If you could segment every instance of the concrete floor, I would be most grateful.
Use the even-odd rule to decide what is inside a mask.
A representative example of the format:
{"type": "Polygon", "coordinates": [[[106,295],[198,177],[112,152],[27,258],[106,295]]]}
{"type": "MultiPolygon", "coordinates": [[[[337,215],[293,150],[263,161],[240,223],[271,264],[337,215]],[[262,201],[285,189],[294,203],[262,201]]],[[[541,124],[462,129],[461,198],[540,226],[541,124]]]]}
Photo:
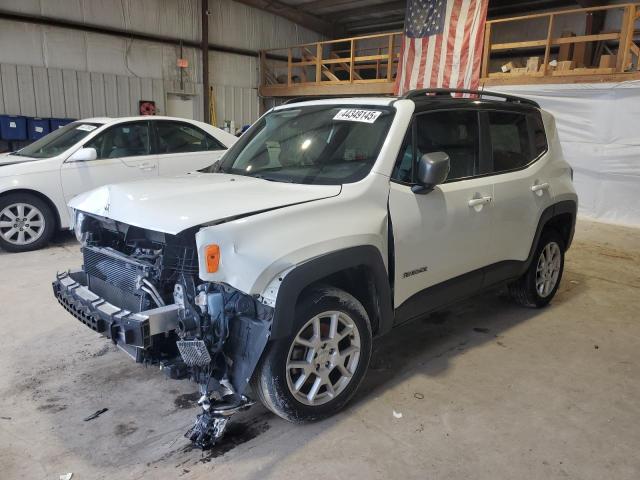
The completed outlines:
{"type": "Polygon", "coordinates": [[[538,311],[519,308],[497,294],[487,295],[399,329],[376,344],[371,370],[354,402],[343,412],[325,422],[294,427],[257,406],[236,419],[224,443],[206,454],[191,449],[182,435],[196,414],[192,383],[164,379],[158,370],[137,365],[63,311],[55,302],[49,285],[56,271],[80,264],[78,246],[66,235],[45,251],[13,255],[0,252],[0,329],[3,333],[0,359],[0,479],[57,479],[60,474],[73,471],[75,479],[185,478],[252,479],[325,476],[329,478],[478,479],[521,478],[640,479],[640,342],[640,231],[580,221],[559,294],[550,307],[538,311]],[[109,410],[91,422],[82,419],[103,407],[109,410]]]}

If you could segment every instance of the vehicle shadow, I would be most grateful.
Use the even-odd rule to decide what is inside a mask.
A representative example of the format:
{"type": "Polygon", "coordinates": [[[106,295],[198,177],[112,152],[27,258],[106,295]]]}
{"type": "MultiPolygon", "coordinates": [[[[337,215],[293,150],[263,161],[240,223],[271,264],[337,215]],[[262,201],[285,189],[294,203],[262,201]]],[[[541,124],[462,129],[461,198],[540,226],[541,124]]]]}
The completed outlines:
{"type": "MultiPolygon", "coordinates": [[[[508,296],[505,289],[491,290],[442,310],[399,326],[384,336],[374,341],[373,351],[368,371],[354,398],[343,413],[321,422],[327,428],[338,424],[355,409],[416,375],[435,377],[442,375],[449,369],[458,356],[492,341],[499,348],[508,348],[508,341],[503,338],[508,330],[528,321],[533,321],[544,312],[558,307],[579,293],[584,288],[584,283],[573,280],[581,277],[565,269],[565,274],[559,291],[552,304],[542,309],[523,308],[515,304],[508,296]],[[575,284],[583,284],[578,289],[575,284]]],[[[270,477],[276,470],[280,458],[261,468],[259,473],[252,477],[256,480],[270,477]]],[[[418,392],[428,398],[429,392],[418,392]]],[[[305,444],[304,440],[300,438],[299,445],[305,444]]],[[[286,455],[295,453],[290,451],[286,455]]]]}
{"type": "Polygon", "coordinates": [[[523,308],[514,304],[503,290],[492,290],[439,311],[399,326],[375,342],[368,373],[365,377],[352,404],[356,404],[367,399],[375,391],[392,387],[404,381],[407,376],[418,374],[437,376],[443,374],[449,367],[453,357],[492,341],[501,346],[506,346],[500,339],[505,331],[521,323],[532,319],[541,314],[540,310],[523,308]]]}

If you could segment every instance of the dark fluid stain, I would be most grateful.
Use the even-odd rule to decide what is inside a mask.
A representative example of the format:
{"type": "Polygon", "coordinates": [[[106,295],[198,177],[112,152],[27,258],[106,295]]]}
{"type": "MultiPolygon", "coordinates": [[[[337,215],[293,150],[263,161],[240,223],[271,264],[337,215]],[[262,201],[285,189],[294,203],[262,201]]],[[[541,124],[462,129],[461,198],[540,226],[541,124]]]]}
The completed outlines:
{"type": "Polygon", "coordinates": [[[202,395],[198,392],[194,392],[189,394],[183,394],[176,397],[174,401],[174,404],[177,409],[189,409],[197,406],[197,402],[202,395]]]}
{"type": "Polygon", "coordinates": [[[223,437],[218,444],[214,445],[211,449],[205,451],[199,461],[201,463],[207,463],[218,457],[222,456],[237,447],[253,439],[269,430],[270,426],[267,421],[258,419],[251,422],[242,423],[240,422],[234,423],[230,422],[223,437]]]}
{"type": "Polygon", "coordinates": [[[490,334],[490,329],[482,327],[474,327],[473,329],[475,332],[488,334],[489,332],[490,334]]]}
{"type": "Polygon", "coordinates": [[[121,423],[115,426],[115,435],[121,437],[126,437],[132,434],[138,430],[138,429],[139,428],[132,424],[127,424],[121,423]]]}
{"type": "Polygon", "coordinates": [[[67,407],[66,405],[48,404],[44,404],[46,405],[42,405],[37,408],[40,411],[42,411],[50,413],[58,413],[66,409],[67,407]]]}
{"type": "Polygon", "coordinates": [[[109,352],[110,348],[110,346],[108,345],[106,345],[96,352],[92,354],[92,357],[99,357],[103,356],[109,352]]]}

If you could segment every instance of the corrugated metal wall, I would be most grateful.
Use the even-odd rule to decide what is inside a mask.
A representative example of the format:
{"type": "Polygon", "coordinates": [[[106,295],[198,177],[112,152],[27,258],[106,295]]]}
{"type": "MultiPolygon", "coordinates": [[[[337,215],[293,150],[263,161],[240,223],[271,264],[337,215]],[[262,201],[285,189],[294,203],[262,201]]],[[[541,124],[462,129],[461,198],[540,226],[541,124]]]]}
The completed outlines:
{"type": "MultiPolygon", "coordinates": [[[[136,114],[138,99],[156,100],[160,113],[164,113],[165,96],[169,92],[195,94],[195,117],[203,119],[200,51],[186,47],[182,55],[189,60],[189,67],[183,72],[184,90],[180,89],[180,74],[175,62],[180,55],[179,48],[142,41],[12,21],[0,20],[0,113],[74,118],[100,115],[119,116],[136,114]]],[[[9,11],[44,16],[194,41],[198,41],[200,35],[199,0],[2,0],[2,9],[9,11]]],[[[209,0],[210,43],[252,50],[277,47],[322,39],[319,35],[282,18],[229,0],[209,0]]],[[[233,119],[237,126],[253,122],[258,117],[258,58],[210,51],[210,82],[214,90],[218,123],[233,119]]]]}

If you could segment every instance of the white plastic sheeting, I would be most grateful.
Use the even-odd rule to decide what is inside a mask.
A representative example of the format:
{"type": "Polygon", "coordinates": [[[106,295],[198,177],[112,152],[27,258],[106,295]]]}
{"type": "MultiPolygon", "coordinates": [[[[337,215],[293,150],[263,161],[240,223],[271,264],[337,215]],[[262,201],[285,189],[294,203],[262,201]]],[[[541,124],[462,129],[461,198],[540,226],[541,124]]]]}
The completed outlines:
{"type": "Polygon", "coordinates": [[[560,139],[565,157],[574,169],[574,181],[579,197],[579,214],[612,223],[640,226],[640,80],[618,83],[527,85],[492,87],[487,90],[516,94],[535,100],[545,109],[555,116],[560,139]]]}

